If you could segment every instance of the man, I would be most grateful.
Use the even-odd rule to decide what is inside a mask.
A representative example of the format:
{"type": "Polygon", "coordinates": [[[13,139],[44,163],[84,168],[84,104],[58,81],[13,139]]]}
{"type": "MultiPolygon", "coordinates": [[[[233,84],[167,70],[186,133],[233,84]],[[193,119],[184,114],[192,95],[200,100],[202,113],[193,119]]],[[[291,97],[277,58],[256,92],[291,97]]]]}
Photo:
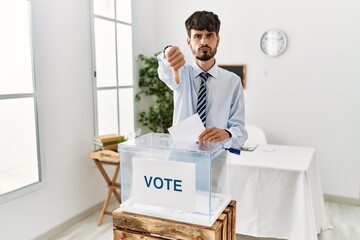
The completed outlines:
{"type": "Polygon", "coordinates": [[[197,11],[188,18],[185,23],[188,35],[187,39],[187,43],[195,57],[195,62],[192,64],[186,64],[182,53],[178,47],[174,46],[167,46],[162,53],[158,55],[159,68],[158,69],[159,78],[169,86],[174,92],[174,108],[173,125],[198,112],[204,124],[208,128],[199,135],[199,142],[220,142],[228,138],[232,138],[232,148],[240,148],[248,137],[244,125],[244,98],[240,79],[237,75],[219,67],[214,58],[216,54],[220,39],[219,33],[220,29],[220,21],[217,15],[211,12],[205,11],[197,11]]]}

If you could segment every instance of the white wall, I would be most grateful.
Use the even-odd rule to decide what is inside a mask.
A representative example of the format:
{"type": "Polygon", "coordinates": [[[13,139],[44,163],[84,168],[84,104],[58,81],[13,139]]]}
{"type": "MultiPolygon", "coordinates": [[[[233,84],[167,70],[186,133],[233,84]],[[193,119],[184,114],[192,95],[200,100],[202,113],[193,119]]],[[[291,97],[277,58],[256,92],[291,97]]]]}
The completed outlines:
{"type": "MultiPolygon", "coordinates": [[[[140,43],[155,52],[170,44],[178,45],[182,49],[188,61],[192,61],[192,55],[185,42],[186,34],[184,23],[187,17],[196,10],[211,10],[218,14],[222,22],[222,27],[220,32],[221,40],[217,58],[217,62],[230,64],[247,63],[246,122],[261,126],[266,131],[269,143],[315,147],[317,151],[317,160],[325,193],[344,197],[359,198],[360,174],[360,156],[357,138],[360,134],[360,93],[360,60],[360,29],[358,25],[360,21],[360,2],[353,0],[338,1],[332,0],[290,2],[285,0],[263,1],[244,1],[230,0],[226,1],[204,0],[193,1],[157,0],[155,10],[156,19],[153,30],[156,36],[154,44],[146,41],[140,43]],[[281,56],[276,58],[269,58],[262,53],[259,47],[260,38],[265,31],[273,28],[280,28],[287,34],[289,42],[287,51],[281,56]]],[[[144,24],[148,19],[140,19],[144,24]]]]}
{"type": "MultiPolygon", "coordinates": [[[[284,0],[239,2],[235,0],[222,1],[208,0],[189,1],[159,0],[134,0],[134,50],[136,55],[140,53],[150,55],[163,49],[164,45],[175,44],[183,48],[189,61],[193,58],[185,43],[186,35],[183,21],[194,11],[206,9],[215,11],[222,20],[221,41],[218,57],[218,63],[246,63],[248,67],[248,86],[245,92],[247,122],[256,124],[264,128],[271,143],[307,146],[315,147],[325,193],[357,198],[359,185],[359,155],[355,138],[360,134],[360,110],[358,106],[360,95],[355,93],[359,89],[360,69],[358,57],[360,53],[360,27],[360,8],[358,0],[326,1],[290,3],[284,0]],[[259,39],[264,31],[275,27],[282,28],[289,36],[289,47],[283,56],[274,59],[264,56],[259,50],[259,39]]],[[[36,191],[0,205],[0,239],[30,239],[40,235],[103,200],[106,190],[103,180],[87,156],[87,152],[92,149],[93,123],[89,12],[88,0],[46,0],[32,0],[33,4],[36,68],[38,87],[42,149],[45,164],[46,186],[36,191]]]]}
{"type": "MultiPolygon", "coordinates": [[[[142,54],[146,56],[152,56],[160,50],[154,49],[156,36],[154,33],[154,28],[156,24],[155,20],[155,5],[154,1],[158,0],[133,0],[133,46],[135,66],[134,67],[134,78],[138,80],[138,74],[140,63],[137,59],[138,55],[142,54]]],[[[146,111],[151,104],[153,103],[153,99],[142,96],[142,101],[138,103],[135,103],[135,129],[142,128],[142,134],[150,131],[137,123],[138,112],[146,111]]],[[[136,94],[139,91],[137,83],[135,83],[134,90],[136,94]]],[[[137,82],[137,80],[134,81],[137,82]]]]}
{"type": "Polygon", "coordinates": [[[50,0],[33,0],[34,34],[37,83],[40,115],[41,145],[45,164],[44,168],[47,180],[45,187],[26,195],[4,203],[0,205],[0,239],[31,239],[42,234],[72,217],[97,204],[104,200],[106,192],[106,185],[92,161],[88,158],[87,153],[92,149],[93,121],[90,32],[89,9],[89,0],[64,0],[60,1],[50,0]]]}

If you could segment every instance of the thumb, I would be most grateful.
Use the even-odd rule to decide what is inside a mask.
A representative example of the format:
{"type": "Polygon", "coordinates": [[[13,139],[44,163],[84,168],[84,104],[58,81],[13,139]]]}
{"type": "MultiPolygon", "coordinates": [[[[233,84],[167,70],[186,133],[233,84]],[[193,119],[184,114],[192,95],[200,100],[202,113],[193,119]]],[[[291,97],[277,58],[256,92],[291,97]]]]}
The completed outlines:
{"type": "Polygon", "coordinates": [[[178,70],[174,70],[173,68],[173,74],[176,84],[179,84],[180,83],[180,79],[178,70]]]}

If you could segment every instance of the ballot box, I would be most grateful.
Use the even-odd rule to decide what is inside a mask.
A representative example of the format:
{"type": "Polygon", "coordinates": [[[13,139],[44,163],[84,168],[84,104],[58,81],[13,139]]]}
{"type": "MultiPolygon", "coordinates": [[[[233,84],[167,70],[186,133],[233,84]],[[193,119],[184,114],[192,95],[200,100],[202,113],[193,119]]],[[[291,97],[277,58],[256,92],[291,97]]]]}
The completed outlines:
{"type": "Polygon", "coordinates": [[[230,202],[230,161],[231,155],[226,150],[229,140],[219,143],[174,142],[169,134],[150,133],[119,144],[118,149],[120,156],[120,174],[122,202],[119,207],[121,211],[177,221],[207,226],[212,226],[219,216],[230,202]]]}

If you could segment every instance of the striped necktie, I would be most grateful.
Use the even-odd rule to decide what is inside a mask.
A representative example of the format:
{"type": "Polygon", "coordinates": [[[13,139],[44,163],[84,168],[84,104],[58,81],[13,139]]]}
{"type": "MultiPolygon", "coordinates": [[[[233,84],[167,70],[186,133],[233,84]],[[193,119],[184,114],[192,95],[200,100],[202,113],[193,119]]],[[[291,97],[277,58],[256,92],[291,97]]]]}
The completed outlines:
{"type": "Polygon", "coordinates": [[[198,93],[197,108],[197,112],[199,115],[205,127],[206,127],[206,87],[205,83],[210,75],[209,73],[203,72],[202,73],[198,75],[201,77],[201,83],[200,88],[198,93]]]}

